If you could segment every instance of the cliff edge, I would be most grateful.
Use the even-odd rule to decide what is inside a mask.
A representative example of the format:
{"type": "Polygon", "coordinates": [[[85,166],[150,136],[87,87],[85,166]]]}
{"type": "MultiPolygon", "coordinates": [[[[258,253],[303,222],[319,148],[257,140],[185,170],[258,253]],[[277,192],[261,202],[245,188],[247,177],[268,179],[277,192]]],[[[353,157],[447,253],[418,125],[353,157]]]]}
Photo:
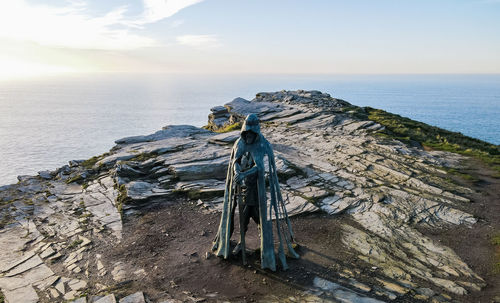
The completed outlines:
{"type": "MultiPolygon", "coordinates": [[[[116,296],[122,302],[189,302],[214,301],[339,302],[451,302],[500,301],[500,212],[499,147],[371,108],[361,108],[321,92],[300,90],[257,94],[251,101],[240,98],[213,108],[205,129],[186,125],[167,126],[152,135],[121,138],[108,153],[85,160],[74,160],[54,171],[43,171],[37,176],[19,176],[17,184],[0,187],[0,302],[114,302],[116,296]],[[248,268],[238,260],[222,260],[211,255],[209,248],[217,229],[227,167],[232,144],[238,137],[242,119],[250,112],[259,115],[263,134],[273,146],[282,190],[298,243],[301,259],[289,261],[290,270],[273,273],[260,270],[258,257],[251,253],[248,268]]],[[[257,230],[249,230],[248,248],[258,248],[257,230]]]]}

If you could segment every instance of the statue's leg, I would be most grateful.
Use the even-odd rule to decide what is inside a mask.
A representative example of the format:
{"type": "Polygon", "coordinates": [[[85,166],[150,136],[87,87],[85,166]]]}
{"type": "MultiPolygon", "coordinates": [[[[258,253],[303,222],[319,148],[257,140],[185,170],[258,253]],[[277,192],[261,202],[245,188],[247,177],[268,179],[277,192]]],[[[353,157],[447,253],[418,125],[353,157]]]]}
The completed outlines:
{"type": "Polygon", "coordinates": [[[242,214],[240,214],[240,220],[242,220],[241,224],[240,225],[240,229],[242,226],[243,232],[240,231],[240,238],[238,243],[234,249],[233,250],[233,254],[237,254],[241,251],[242,247],[242,243],[244,242],[244,238],[246,233],[248,229],[248,225],[250,221],[250,211],[251,207],[250,207],[246,204],[245,204],[242,211],[242,214]]]}
{"type": "Polygon", "coordinates": [[[249,217],[251,217],[254,221],[255,223],[260,226],[260,219],[259,210],[258,206],[252,206],[251,208],[250,206],[249,217]]]}
{"type": "MultiPolygon", "coordinates": [[[[261,231],[261,268],[267,268],[273,271],[276,271],[276,264],[274,247],[273,236],[272,221],[267,218],[265,199],[265,192],[263,193],[264,197],[260,199],[263,202],[259,206],[259,212],[261,231]]],[[[264,186],[261,187],[264,188],[264,186]]]]}

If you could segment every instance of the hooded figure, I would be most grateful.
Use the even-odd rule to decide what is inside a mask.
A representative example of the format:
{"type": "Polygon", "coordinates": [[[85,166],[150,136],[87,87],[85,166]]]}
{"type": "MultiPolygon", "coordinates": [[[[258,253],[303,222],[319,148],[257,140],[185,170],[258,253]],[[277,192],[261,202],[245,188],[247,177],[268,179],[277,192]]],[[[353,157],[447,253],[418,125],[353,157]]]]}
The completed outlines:
{"type": "MultiPolygon", "coordinates": [[[[251,216],[259,226],[261,244],[261,267],[276,271],[276,260],[274,232],[278,241],[277,255],[283,269],[287,269],[285,246],[287,247],[289,255],[295,258],[299,257],[292,247],[293,239],[293,234],[291,226],[279,187],[273,151],[271,145],[260,132],[259,120],[255,114],[250,114],[246,118],[242,128],[240,137],[235,143],[233,147],[227,173],[224,201],[219,228],[213,244],[213,249],[217,256],[221,256],[227,259],[230,253],[230,239],[234,229],[234,215],[236,207],[239,201],[241,243],[244,243],[244,235],[251,216]],[[242,195],[241,188],[247,188],[242,195]],[[268,179],[268,186],[266,186],[266,175],[268,179]],[[273,232],[273,218],[275,227],[273,232]]],[[[246,251],[242,250],[243,257],[246,251]]],[[[236,251],[240,248],[238,244],[236,251]]]]}

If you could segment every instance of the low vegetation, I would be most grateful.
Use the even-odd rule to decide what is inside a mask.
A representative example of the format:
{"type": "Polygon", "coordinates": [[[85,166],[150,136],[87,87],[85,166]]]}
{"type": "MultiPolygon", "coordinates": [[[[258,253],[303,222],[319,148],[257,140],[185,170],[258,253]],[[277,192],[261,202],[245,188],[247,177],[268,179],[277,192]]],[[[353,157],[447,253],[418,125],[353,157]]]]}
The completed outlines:
{"type": "Polygon", "coordinates": [[[132,161],[143,162],[150,159],[155,158],[159,155],[157,154],[159,153],[153,152],[149,153],[141,153],[136,156],[133,158],[129,159],[129,161],[132,161]]]}
{"type": "Polygon", "coordinates": [[[68,249],[70,249],[74,248],[78,246],[82,243],[83,243],[83,240],[79,240],[81,239],[77,240],[74,240],[68,247],[68,249]]]}
{"type": "Polygon", "coordinates": [[[380,135],[395,138],[401,141],[409,143],[415,141],[426,147],[437,150],[452,152],[477,158],[484,162],[497,172],[495,177],[500,177],[500,146],[496,145],[477,139],[466,136],[458,132],[454,132],[436,127],[404,117],[381,110],[368,107],[353,110],[357,116],[364,116],[368,119],[385,126],[385,130],[379,132],[380,135]]]}
{"type": "Polygon", "coordinates": [[[225,126],[220,128],[218,127],[214,124],[209,122],[209,124],[202,127],[204,129],[206,129],[214,132],[221,133],[232,132],[230,131],[240,130],[242,126],[242,122],[237,122],[230,124],[225,125],[225,126]]]}
{"type": "Polygon", "coordinates": [[[67,183],[65,184],[70,184],[70,183],[83,181],[83,176],[80,174],[76,174],[76,175],[70,178],[65,181],[67,183]]]}
{"type": "Polygon", "coordinates": [[[463,179],[473,182],[477,182],[481,179],[476,178],[478,177],[470,174],[460,171],[454,168],[441,167],[441,169],[445,170],[446,171],[450,174],[461,177],[463,179]]]}
{"type": "Polygon", "coordinates": [[[83,167],[86,169],[92,169],[96,163],[104,158],[109,155],[109,153],[105,153],[103,154],[98,156],[94,156],[82,162],[81,165],[83,167]]]}
{"type": "Polygon", "coordinates": [[[215,132],[221,133],[232,132],[230,131],[240,130],[242,126],[242,123],[240,122],[235,122],[237,123],[230,124],[225,126],[225,127],[215,130],[215,132]]]}
{"type": "Polygon", "coordinates": [[[187,196],[190,200],[195,200],[202,199],[202,200],[215,198],[218,197],[224,196],[224,191],[213,190],[211,191],[191,190],[190,190],[186,192],[187,196]]]}
{"type": "Polygon", "coordinates": [[[496,253],[496,258],[494,266],[494,271],[495,273],[500,274],[500,233],[498,233],[492,237],[491,242],[495,247],[496,253]]]}
{"type": "Polygon", "coordinates": [[[126,203],[127,199],[128,199],[127,190],[125,184],[123,184],[118,187],[118,195],[116,199],[116,205],[117,209],[121,216],[123,213],[123,204],[126,203]]]}
{"type": "MultiPolygon", "coordinates": [[[[88,187],[89,183],[94,180],[97,175],[93,173],[89,175],[85,175],[85,177],[80,173],[76,174],[65,181],[68,184],[75,182],[75,183],[82,184],[82,185],[84,189],[88,187]]],[[[110,154],[111,153],[107,152],[98,156],[94,156],[80,163],[80,166],[84,168],[85,170],[89,171],[93,171],[96,164],[98,162],[106,157],[110,155],[110,154]]],[[[97,171],[101,171],[102,165],[97,166],[97,171]]]]}

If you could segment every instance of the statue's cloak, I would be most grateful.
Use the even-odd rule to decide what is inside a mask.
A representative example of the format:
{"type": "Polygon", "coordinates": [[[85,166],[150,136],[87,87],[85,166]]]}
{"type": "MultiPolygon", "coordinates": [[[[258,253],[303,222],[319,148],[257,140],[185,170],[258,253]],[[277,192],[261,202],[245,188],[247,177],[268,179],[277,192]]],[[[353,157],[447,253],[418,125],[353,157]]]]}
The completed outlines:
{"type": "MultiPolygon", "coordinates": [[[[278,180],[274,155],[271,145],[260,132],[260,128],[256,128],[257,138],[253,144],[246,144],[241,136],[235,143],[233,147],[227,173],[223,207],[219,228],[214,242],[213,249],[216,255],[221,257],[228,258],[230,254],[230,231],[234,218],[232,214],[236,206],[237,200],[235,195],[236,187],[234,168],[235,163],[244,153],[249,152],[258,168],[258,176],[257,181],[260,222],[261,258],[261,267],[270,269],[276,271],[276,255],[280,262],[283,269],[288,269],[284,247],[286,246],[288,250],[288,255],[295,258],[299,257],[292,247],[293,239],[293,233],[281,193],[278,180]],[[275,252],[274,232],[277,237],[277,255],[275,252]],[[275,224],[275,229],[273,232],[273,220],[275,224]],[[266,185],[266,177],[267,175],[268,187],[266,185]]],[[[245,126],[242,131],[243,134],[245,126]]]]}

